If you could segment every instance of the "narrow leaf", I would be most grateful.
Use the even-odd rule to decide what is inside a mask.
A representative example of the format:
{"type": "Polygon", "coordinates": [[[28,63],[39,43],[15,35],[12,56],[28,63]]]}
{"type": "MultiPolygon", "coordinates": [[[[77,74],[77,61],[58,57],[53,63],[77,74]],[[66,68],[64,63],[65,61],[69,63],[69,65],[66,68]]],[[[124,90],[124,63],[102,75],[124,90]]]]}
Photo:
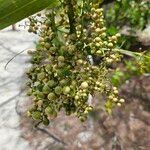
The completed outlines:
{"type": "Polygon", "coordinates": [[[46,7],[50,7],[51,8],[59,4],[58,0],[0,0],[0,30],[19,21],[33,14],[46,8],[46,7]]]}

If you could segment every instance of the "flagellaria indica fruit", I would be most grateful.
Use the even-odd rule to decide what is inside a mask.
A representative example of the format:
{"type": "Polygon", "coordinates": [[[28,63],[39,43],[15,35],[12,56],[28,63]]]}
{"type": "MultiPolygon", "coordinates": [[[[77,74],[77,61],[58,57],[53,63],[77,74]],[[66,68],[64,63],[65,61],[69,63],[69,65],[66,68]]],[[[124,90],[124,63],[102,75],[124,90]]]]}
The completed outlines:
{"type": "Polygon", "coordinates": [[[39,35],[39,39],[36,50],[30,54],[32,58],[31,61],[33,65],[27,73],[29,80],[28,84],[29,88],[28,94],[33,98],[33,107],[28,112],[29,116],[35,120],[43,122],[43,124],[48,125],[50,118],[55,118],[60,110],[65,110],[66,115],[75,114],[82,122],[86,119],[88,114],[92,109],[92,104],[87,103],[89,95],[94,96],[94,92],[99,92],[107,97],[105,106],[107,111],[110,112],[112,108],[116,105],[120,106],[124,100],[123,99],[119,100],[117,89],[112,87],[109,78],[109,72],[111,64],[119,60],[120,56],[114,49],[116,42],[117,44],[118,34],[111,37],[106,34],[106,29],[103,18],[103,9],[98,7],[98,3],[94,3],[93,1],[83,1],[82,3],[77,0],[62,0],[61,5],[56,8],[47,11],[44,16],[42,14],[40,19],[39,15],[31,17],[30,20],[31,24],[29,30],[39,35]],[[90,57],[95,56],[101,58],[101,62],[97,65],[92,64],[90,57]]]}

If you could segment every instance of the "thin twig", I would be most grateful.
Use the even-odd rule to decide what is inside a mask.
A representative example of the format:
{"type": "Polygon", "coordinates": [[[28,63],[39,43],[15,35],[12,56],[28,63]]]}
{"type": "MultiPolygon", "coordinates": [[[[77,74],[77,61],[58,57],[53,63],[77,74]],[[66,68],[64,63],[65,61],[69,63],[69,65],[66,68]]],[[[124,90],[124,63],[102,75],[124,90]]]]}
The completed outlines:
{"type": "Polygon", "coordinates": [[[73,7],[72,2],[71,0],[66,0],[67,2],[68,9],[67,7],[68,11],[68,13],[67,11],[69,20],[70,30],[70,34],[76,33],[75,22],[75,16],[73,7]]]}
{"type": "Polygon", "coordinates": [[[9,60],[6,64],[4,68],[6,70],[9,63],[16,57],[25,51],[29,49],[24,49],[26,50],[22,50],[22,51],[18,53],[9,60]]]}

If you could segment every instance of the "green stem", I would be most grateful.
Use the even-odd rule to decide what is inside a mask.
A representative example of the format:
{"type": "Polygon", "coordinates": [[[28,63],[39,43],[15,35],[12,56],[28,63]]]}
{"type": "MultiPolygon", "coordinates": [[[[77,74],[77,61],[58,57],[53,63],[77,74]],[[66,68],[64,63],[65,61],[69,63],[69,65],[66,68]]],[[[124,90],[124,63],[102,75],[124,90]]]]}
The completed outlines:
{"type": "Polygon", "coordinates": [[[73,7],[72,2],[72,0],[66,0],[68,9],[68,13],[67,11],[69,20],[70,30],[70,34],[71,34],[75,33],[76,35],[75,21],[75,16],[73,7]]]}
{"type": "Polygon", "coordinates": [[[134,52],[122,49],[113,49],[113,50],[121,53],[135,58],[140,57],[142,57],[143,54],[142,53],[134,52]]]}

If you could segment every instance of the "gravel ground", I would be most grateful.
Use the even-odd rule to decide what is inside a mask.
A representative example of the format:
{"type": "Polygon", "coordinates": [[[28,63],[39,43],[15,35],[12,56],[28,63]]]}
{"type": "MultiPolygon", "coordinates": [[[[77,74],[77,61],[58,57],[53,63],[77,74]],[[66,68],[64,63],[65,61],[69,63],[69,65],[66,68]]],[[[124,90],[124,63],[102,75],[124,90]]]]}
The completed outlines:
{"type": "Polygon", "coordinates": [[[27,54],[27,51],[25,51],[13,59],[8,65],[6,69],[5,70],[5,66],[9,60],[15,56],[15,55],[23,50],[34,47],[33,40],[34,42],[36,38],[35,35],[30,34],[22,28],[17,28],[20,30],[18,31],[11,31],[11,28],[8,28],[0,32],[0,99],[1,97],[0,104],[0,136],[0,150],[10,150],[14,149],[19,150],[30,150],[29,144],[25,140],[20,137],[21,133],[21,131],[19,128],[19,117],[16,111],[16,105],[18,101],[25,100],[25,95],[23,92],[23,84],[25,76],[24,74],[25,70],[29,65],[28,63],[30,58],[27,54]]]}

